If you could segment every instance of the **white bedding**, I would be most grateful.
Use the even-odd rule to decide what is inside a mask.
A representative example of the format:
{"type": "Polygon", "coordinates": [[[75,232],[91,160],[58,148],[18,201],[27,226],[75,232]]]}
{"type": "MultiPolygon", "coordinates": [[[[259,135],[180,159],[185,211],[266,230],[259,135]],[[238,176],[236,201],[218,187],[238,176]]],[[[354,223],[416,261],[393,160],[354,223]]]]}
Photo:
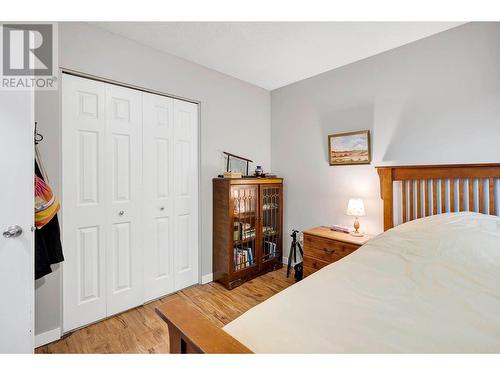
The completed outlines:
{"type": "Polygon", "coordinates": [[[253,308],[223,328],[223,329],[256,353],[427,353],[500,352],[500,217],[466,212],[432,216],[406,223],[380,235],[347,257],[326,267],[253,308]]]}

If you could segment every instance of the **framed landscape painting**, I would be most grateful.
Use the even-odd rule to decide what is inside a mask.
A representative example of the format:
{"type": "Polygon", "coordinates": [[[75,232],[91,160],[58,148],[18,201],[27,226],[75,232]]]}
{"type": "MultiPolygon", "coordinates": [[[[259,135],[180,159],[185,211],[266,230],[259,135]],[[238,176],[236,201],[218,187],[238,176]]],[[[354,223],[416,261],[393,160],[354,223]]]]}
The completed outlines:
{"type": "Polygon", "coordinates": [[[331,166],[338,165],[345,165],[368,164],[371,162],[370,134],[368,130],[360,131],[328,135],[329,153],[329,163],[331,166]]]}

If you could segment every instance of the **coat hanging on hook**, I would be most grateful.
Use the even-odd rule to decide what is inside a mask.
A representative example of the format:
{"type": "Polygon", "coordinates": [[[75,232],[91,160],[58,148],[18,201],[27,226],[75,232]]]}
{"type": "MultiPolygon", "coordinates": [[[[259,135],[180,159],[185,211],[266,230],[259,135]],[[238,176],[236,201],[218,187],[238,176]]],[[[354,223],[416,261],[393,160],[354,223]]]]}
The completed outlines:
{"type": "Polygon", "coordinates": [[[47,174],[44,169],[41,156],[39,152],[38,145],[43,139],[43,135],[38,132],[37,122],[35,122],[34,140],[35,146],[35,198],[35,211],[35,221],[37,229],[35,231],[35,279],[38,279],[52,272],[51,265],[60,262],[64,260],[60,237],[60,231],[57,213],[60,204],[50,188],[47,174]]]}

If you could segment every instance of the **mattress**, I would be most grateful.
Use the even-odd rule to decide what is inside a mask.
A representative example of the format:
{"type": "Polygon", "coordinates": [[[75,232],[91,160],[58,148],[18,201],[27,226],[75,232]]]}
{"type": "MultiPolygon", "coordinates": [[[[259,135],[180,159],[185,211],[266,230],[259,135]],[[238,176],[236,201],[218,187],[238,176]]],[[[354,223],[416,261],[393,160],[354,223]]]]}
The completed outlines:
{"type": "Polygon", "coordinates": [[[324,268],[251,309],[224,327],[225,331],[257,353],[500,353],[500,218],[482,214],[464,212],[431,216],[400,225],[378,236],[350,255],[324,268]]]}

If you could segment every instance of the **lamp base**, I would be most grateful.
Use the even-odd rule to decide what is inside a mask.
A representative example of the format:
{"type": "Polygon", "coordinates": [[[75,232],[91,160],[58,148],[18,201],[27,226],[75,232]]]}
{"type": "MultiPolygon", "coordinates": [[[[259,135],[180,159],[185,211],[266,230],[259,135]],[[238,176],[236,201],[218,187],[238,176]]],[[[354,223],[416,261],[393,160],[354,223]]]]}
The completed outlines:
{"type": "Polygon", "coordinates": [[[364,234],[358,231],[359,227],[360,227],[358,219],[358,217],[355,218],[354,227],[355,231],[354,231],[350,233],[352,236],[359,237],[363,237],[364,235],[364,234]]]}
{"type": "Polygon", "coordinates": [[[364,233],[358,232],[350,232],[350,235],[357,237],[363,237],[364,235],[364,233]]]}

